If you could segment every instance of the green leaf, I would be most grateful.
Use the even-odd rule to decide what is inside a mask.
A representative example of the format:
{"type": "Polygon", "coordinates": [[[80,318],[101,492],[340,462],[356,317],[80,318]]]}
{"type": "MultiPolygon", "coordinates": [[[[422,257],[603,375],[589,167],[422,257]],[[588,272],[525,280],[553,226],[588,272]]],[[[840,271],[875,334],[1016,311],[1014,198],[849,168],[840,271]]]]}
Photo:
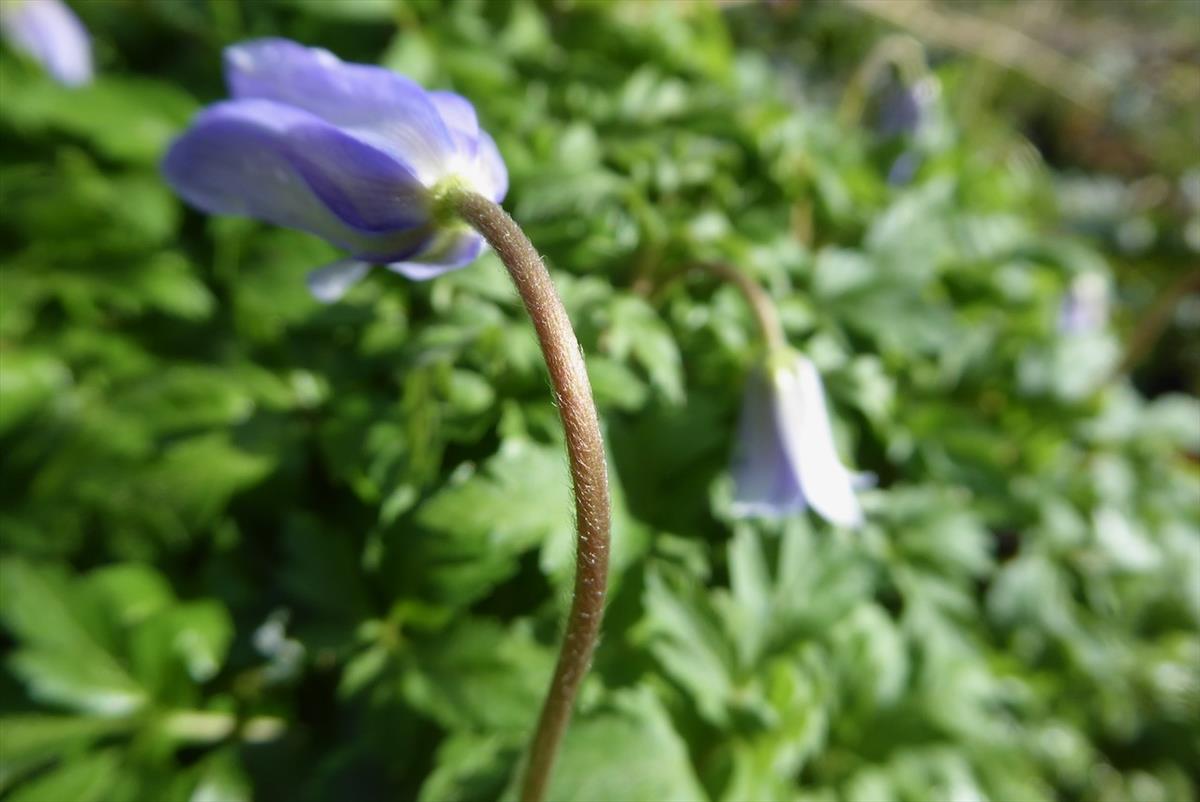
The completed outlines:
{"type": "Polygon", "coordinates": [[[146,702],[146,693],[110,655],[80,647],[68,650],[28,649],[19,650],[8,660],[12,670],[27,684],[29,694],[39,701],[60,705],[101,716],[125,716],[141,708],[146,702]]]}
{"type": "Polygon", "coordinates": [[[759,534],[747,527],[739,527],[729,547],[729,567],[732,598],[727,615],[733,619],[732,631],[738,647],[739,659],[743,665],[752,665],[759,657],[769,633],[772,611],[772,581],[759,534]]]}
{"type": "Polygon", "coordinates": [[[909,660],[905,642],[899,629],[883,609],[873,604],[864,604],[840,623],[832,635],[836,647],[835,654],[843,687],[852,710],[862,713],[895,704],[906,690],[909,672],[909,660]]]}
{"type": "Polygon", "coordinates": [[[250,802],[254,798],[249,780],[245,775],[235,750],[231,749],[223,749],[204,761],[200,768],[198,781],[187,802],[250,802]]]}
{"type": "Polygon", "coordinates": [[[507,630],[497,624],[484,620],[469,620],[437,635],[435,639],[417,641],[413,645],[414,668],[403,676],[405,699],[448,729],[524,734],[533,727],[553,665],[553,653],[535,641],[527,628],[518,626],[507,630]]]}
{"type": "Polygon", "coordinates": [[[0,716],[0,793],[9,787],[24,774],[63,755],[77,753],[101,737],[129,728],[132,724],[128,720],[73,716],[56,716],[36,714],[0,716]]]}
{"type": "Polygon", "coordinates": [[[174,633],[172,644],[174,651],[183,661],[192,680],[198,683],[212,678],[224,663],[226,654],[233,637],[233,625],[228,613],[220,603],[213,601],[197,601],[178,606],[167,616],[169,627],[174,633]]]}
{"type": "Polygon", "coordinates": [[[233,635],[233,626],[225,607],[214,601],[197,601],[171,607],[161,612],[135,629],[131,635],[131,649],[135,674],[141,683],[159,699],[184,704],[193,703],[195,694],[192,686],[210,680],[224,664],[225,656],[233,635]]]}
{"type": "Polygon", "coordinates": [[[14,351],[6,349],[0,351],[0,434],[4,433],[47,404],[59,393],[65,391],[71,382],[71,376],[67,366],[50,354],[22,350],[14,351]]]}
{"type": "Polygon", "coordinates": [[[387,21],[396,17],[401,7],[397,0],[338,0],[334,3],[327,0],[284,0],[296,8],[314,16],[328,18],[335,20],[370,21],[387,21]]]}
{"type": "Polygon", "coordinates": [[[213,433],[187,438],[171,445],[158,463],[148,469],[140,479],[146,493],[164,507],[176,510],[184,522],[192,526],[206,525],[225,508],[232,496],[262,480],[274,467],[274,458],[240,449],[225,433],[213,433]]]}
{"type": "Polygon", "coordinates": [[[1157,398],[1146,408],[1141,421],[1141,430],[1145,438],[1164,442],[1191,453],[1200,453],[1200,399],[1180,394],[1168,394],[1157,398]]]}
{"type": "Polygon", "coordinates": [[[122,626],[135,625],[174,603],[174,595],[166,579],[151,567],[139,564],[128,563],[108,566],[95,570],[88,575],[87,584],[95,588],[107,600],[110,610],[122,626]]]}
{"type": "Polygon", "coordinates": [[[521,439],[508,439],[480,471],[464,465],[451,483],[420,506],[416,516],[418,523],[432,533],[415,544],[425,559],[425,574],[421,581],[439,594],[452,599],[470,599],[515,572],[518,557],[560,532],[573,531],[569,482],[564,455],[556,449],[521,439]]]}
{"type": "Polygon", "coordinates": [[[143,267],[125,289],[137,292],[152,307],[184,320],[199,321],[209,317],[215,305],[215,299],[203,281],[194,274],[192,266],[179,254],[167,252],[155,255],[145,262],[143,267]]]}
{"type": "Polygon", "coordinates": [[[519,754],[519,747],[506,738],[472,733],[453,733],[440,744],[432,771],[421,786],[418,802],[487,802],[500,798],[519,754]]]}
{"type": "Polygon", "coordinates": [[[461,471],[459,479],[424,503],[417,514],[421,525],[448,535],[486,539],[488,548],[518,552],[539,543],[552,530],[571,526],[569,488],[564,456],[555,449],[523,440],[508,440],[480,471],[461,471]],[[553,495],[558,495],[560,502],[554,504],[553,495]]]}
{"type": "Polygon", "coordinates": [[[107,802],[120,775],[121,761],[119,754],[114,750],[107,750],[70,760],[33,780],[18,787],[8,798],[13,802],[107,802]]]}
{"type": "Polygon", "coordinates": [[[169,140],[185,125],[196,109],[195,101],[170,83],[140,78],[101,75],[93,84],[81,91],[63,87],[48,79],[30,81],[14,76],[6,61],[0,80],[7,87],[3,116],[13,125],[32,134],[48,128],[59,130],[87,139],[111,158],[150,165],[160,158],[169,140]]]}
{"type": "Polygon", "coordinates": [[[129,675],[110,651],[112,635],[94,598],[85,587],[75,586],[59,571],[48,568],[38,568],[14,558],[0,562],[0,618],[21,639],[22,647],[9,659],[13,670],[27,682],[32,695],[44,701],[64,704],[76,709],[112,716],[127,714],[141,707],[145,700],[145,692],[129,675]]]}
{"type": "Polygon", "coordinates": [[[697,587],[682,576],[664,571],[654,571],[647,576],[645,595],[643,601],[646,611],[644,626],[650,639],[649,648],[662,665],[664,670],[690,693],[699,711],[714,724],[721,725],[727,722],[727,708],[735,693],[736,656],[724,633],[719,617],[705,602],[697,587]]]}
{"type": "Polygon", "coordinates": [[[651,384],[671,403],[683,403],[684,393],[682,360],[678,347],[669,330],[652,308],[636,297],[616,297],[607,311],[610,317],[604,340],[609,354],[620,363],[630,359],[646,372],[651,384]]]}
{"type": "Polygon", "coordinates": [[[258,402],[245,371],[239,371],[224,367],[176,363],[144,377],[116,396],[115,401],[121,408],[136,416],[155,431],[165,433],[227,426],[242,422],[252,415],[258,402]]]}
{"type": "Polygon", "coordinates": [[[566,736],[547,793],[547,798],[567,802],[593,802],[597,800],[671,800],[675,802],[703,801],[708,798],[695,775],[686,746],[657,698],[649,691],[643,688],[615,694],[610,707],[577,717],[566,736]]]}
{"type": "Polygon", "coordinates": [[[612,406],[623,411],[635,411],[645,406],[649,395],[646,385],[636,373],[622,363],[602,356],[592,355],[587,358],[587,370],[597,405],[601,409],[612,406]]]}
{"type": "Polygon", "coordinates": [[[804,520],[792,520],[785,525],[778,550],[772,594],[772,614],[768,647],[774,651],[789,651],[807,638],[829,631],[842,617],[848,614],[871,592],[871,577],[855,546],[822,533],[815,533],[804,520]]]}

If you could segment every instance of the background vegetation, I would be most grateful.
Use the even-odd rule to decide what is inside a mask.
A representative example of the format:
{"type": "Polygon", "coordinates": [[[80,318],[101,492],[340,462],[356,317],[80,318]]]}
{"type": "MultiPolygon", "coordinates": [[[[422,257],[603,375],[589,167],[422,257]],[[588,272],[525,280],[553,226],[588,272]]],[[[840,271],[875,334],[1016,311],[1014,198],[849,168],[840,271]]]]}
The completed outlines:
{"type": "Polygon", "coordinates": [[[548,259],[583,341],[606,428],[618,495],[613,583],[605,636],[550,793],[553,800],[1195,801],[1200,763],[1200,409],[1196,400],[1200,308],[1186,286],[1200,250],[1200,173],[1196,167],[1199,13],[1192,3],[953,5],[791,3],[394,2],[390,0],[91,0],[74,4],[96,39],[100,80],[77,92],[58,87],[8,51],[0,54],[0,649],[0,795],[14,801],[491,800],[507,793],[551,667],[570,576],[570,510],[559,429],[531,331],[495,257],[427,284],[379,272],[335,306],[314,303],[302,277],[336,253],[310,236],[184,210],[158,177],[163,148],[202,104],[223,96],[220,47],[243,38],[280,34],[463,93],[474,101],[513,174],[507,205],[548,259]],[[732,521],[727,467],[744,376],[760,353],[749,314],[732,288],[671,276],[692,261],[721,258],[751,273],[779,299],[790,338],[822,368],[845,455],[878,477],[862,531],[834,531],[809,514],[775,524],[732,521]],[[903,83],[889,68],[863,85],[861,114],[847,88],[883,37],[906,27],[922,41],[930,69],[915,129],[887,125],[887,100],[903,83]],[[1112,325],[1066,334],[1057,319],[1073,278],[1099,273],[1113,291],[1112,325]]]}

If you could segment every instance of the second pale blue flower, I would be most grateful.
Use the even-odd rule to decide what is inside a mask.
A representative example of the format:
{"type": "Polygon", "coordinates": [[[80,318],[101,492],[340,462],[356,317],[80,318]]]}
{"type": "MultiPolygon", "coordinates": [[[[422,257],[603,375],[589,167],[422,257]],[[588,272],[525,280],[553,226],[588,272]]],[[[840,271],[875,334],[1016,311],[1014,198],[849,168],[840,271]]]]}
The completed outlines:
{"type": "Polygon", "coordinates": [[[732,473],[736,484],[732,512],[737,516],[779,518],[801,511],[810,506],[829,522],[846,527],[859,526],[864,518],[854,490],[873,481],[869,475],[856,475],[846,468],[838,456],[820,375],[810,360],[791,351],[775,356],[765,370],[752,374],[746,388],[732,473]]]}

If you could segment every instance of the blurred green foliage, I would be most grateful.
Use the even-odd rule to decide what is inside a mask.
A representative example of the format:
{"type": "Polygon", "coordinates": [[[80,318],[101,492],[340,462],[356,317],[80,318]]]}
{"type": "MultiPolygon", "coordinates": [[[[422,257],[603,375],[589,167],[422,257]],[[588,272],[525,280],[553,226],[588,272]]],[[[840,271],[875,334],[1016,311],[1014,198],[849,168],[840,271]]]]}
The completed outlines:
{"type": "Polygon", "coordinates": [[[185,211],[158,178],[162,149],[201,104],[222,97],[219,48],[242,38],[282,34],[470,96],[512,171],[508,206],[549,260],[587,354],[617,482],[613,587],[605,634],[550,791],[553,800],[1092,800],[1195,801],[1200,757],[1200,407],[1149,365],[1153,399],[1110,371],[1134,316],[1118,311],[1116,327],[1066,337],[1055,324],[1072,277],[1093,270],[1142,299],[1127,265],[1168,275],[1190,256],[1175,239],[1123,250],[1120,230],[1064,201],[1121,180],[1045,163],[1001,104],[988,108],[970,58],[934,61],[940,91],[914,134],[885,139],[866,120],[838,121],[838,94],[884,28],[842,7],[689,3],[397,3],[392,0],[117,0],[77,4],[97,40],[101,79],[81,92],[62,89],[7,52],[0,54],[0,246],[0,622],[7,667],[0,679],[0,797],[22,802],[513,799],[512,778],[549,676],[571,574],[571,510],[558,425],[531,330],[495,256],[425,285],[379,271],[333,307],[310,300],[302,276],[335,255],[313,237],[185,211]],[[695,259],[723,259],[749,272],[777,297],[790,338],[823,369],[844,452],[880,481],[863,496],[870,522],[859,532],[833,531],[809,515],[770,525],[732,521],[727,465],[744,375],[759,355],[749,315],[733,289],[678,274],[695,259]],[[901,152],[917,157],[913,179],[895,186],[886,177],[901,152]]]}

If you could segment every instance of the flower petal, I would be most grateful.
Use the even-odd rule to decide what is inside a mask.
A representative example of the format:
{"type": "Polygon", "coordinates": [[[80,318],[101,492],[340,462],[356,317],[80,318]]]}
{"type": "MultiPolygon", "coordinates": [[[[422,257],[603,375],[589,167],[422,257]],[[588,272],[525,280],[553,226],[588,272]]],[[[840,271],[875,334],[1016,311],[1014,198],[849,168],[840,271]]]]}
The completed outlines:
{"type": "Polygon", "coordinates": [[[473,177],[477,190],[499,204],[506,196],[508,188],[508,175],[505,163],[493,139],[486,131],[480,130],[478,138],[478,150],[473,177]]]}
{"type": "Polygon", "coordinates": [[[173,144],[162,166],[167,180],[186,201],[208,212],[247,216],[314,233],[364,258],[383,260],[406,258],[425,246],[431,227],[412,177],[405,167],[386,155],[342,133],[306,112],[268,101],[250,100],[218,103],[201,114],[188,131],[173,144]]]}
{"type": "Polygon", "coordinates": [[[829,522],[845,526],[856,526],[862,523],[862,512],[854,492],[854,477],[841,462],[837,454],[821,380],[815,366],[806,358],[798,356],[794,364],[773,374],[776,387],[776,410],[782,425],[784,446],[797,472],[804,495],[810,505],[829,522]]]}
{"type": "Polygon", "coordinates": [[[372,265],[355,259],[344,259],[308,273],[307,282],[310,291],[317,300],[323,303],[331,303],[341,299],[351,287],[367,275],[372,265]]]}
{"type": "Polygon", "coordinates": [[[262,98],[303,109],[348,132],[405,163],[424,185],[430,186],[447,173],[455,149],[454,140],[436,105],[423,88],[405,77],[381,67],[345,63],[327,50],[306,47],[284,39],[263,39],[230,46],[225,52],[226,75],[233,98],[262,98]]]}
{"type": "Polygon", "coordinates": [[[466,164],[470,165],[474,162],[478,148],[480,131],[476,112],[472,104],[465,98],[455,93],[446,91],[432,91],[427,93],[449,131],[460,156],[464,158],[466,164]]]}
{"type": "Polygon", "coordinates": [[[482,252],[484,245],[483,237],[468,229],[455,229],[439,233],[431,242],[429,246],[409,261],[392,263],[384,266],[388,269],[414,280],[426,280],[443,274],[451,270],[466,266],[482,252]]]}
{"type": "Polygon", "coordinates": [[[783,447],[782,434],[772,390],[763,375],[757,373],[750,376],[746,385],[732,470],[735,486],[732,514],[739,517],[756,516],[777,518],[805,509],[805,499],[795,471],[783,447]]]}
{"type": "Polygon", "coordinates": [[[69,7],[59,0],[25,0],[21,2],[0,4],[0,30],[14,48],[23,52],[41,64],[52,77],[66,86],[80,86],[90,83],[93,77],[93,67],[91,41],[85,28],[69,7]]]}

